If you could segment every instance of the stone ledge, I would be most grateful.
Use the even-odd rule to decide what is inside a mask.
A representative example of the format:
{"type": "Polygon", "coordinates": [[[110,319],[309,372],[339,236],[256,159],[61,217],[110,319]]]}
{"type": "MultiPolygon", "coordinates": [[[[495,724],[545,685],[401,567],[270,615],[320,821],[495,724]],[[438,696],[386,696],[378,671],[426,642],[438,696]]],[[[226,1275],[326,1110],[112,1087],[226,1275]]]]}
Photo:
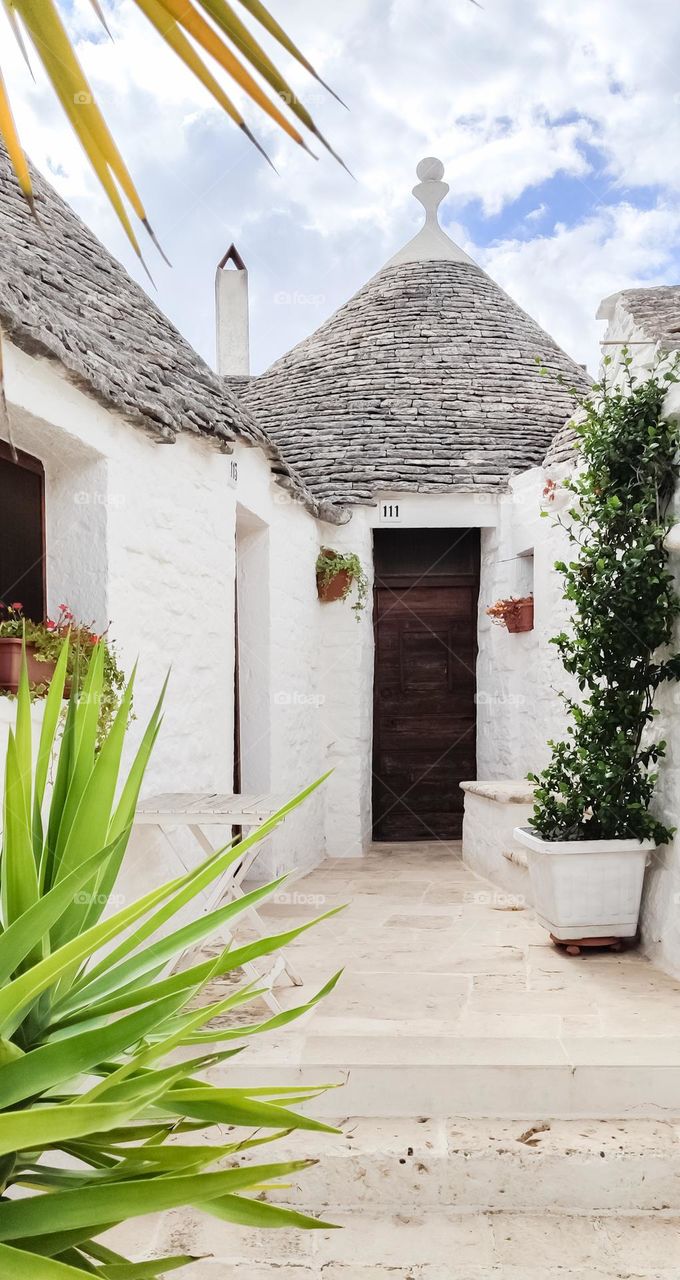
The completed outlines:
{"type": "Polygon", "coordinates": [[[525,779],[517,780],[481,781],[464,781],[459,784],[464,792],[501,803],[533,804],[534,786],[525,779]]]}

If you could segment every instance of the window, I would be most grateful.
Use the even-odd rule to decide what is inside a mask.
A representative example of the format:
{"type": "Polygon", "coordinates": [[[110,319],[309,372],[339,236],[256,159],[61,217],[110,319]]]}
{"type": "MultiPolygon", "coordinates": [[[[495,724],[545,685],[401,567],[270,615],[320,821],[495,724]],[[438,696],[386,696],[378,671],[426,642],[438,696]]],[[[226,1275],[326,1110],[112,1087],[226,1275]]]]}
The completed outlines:
{"type": "Polygon", "coordinates": [[[519,553],[518,558],[517,590],[516,594],[522,597],[534,594],[534,553],[532,548],[519,553]]]}
{"type": "Polygon", "coordinates": [[[44,508],[44,469],[38,460],[20,451],[14,455],[6,442],[0,441],[0,601],[6,604],[21,602],[25,615],[35,621],[42,621],[46,614],[44,508]]]}

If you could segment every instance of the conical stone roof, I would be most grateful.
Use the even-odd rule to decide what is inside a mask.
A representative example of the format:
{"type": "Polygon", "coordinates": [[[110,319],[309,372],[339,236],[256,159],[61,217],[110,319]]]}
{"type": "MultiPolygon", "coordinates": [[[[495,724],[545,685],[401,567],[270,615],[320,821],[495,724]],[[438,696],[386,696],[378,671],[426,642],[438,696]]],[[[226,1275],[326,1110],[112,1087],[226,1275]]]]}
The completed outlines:
{"type": "Polygon", "coordinates": [[[568,385],[586,389],[589,377],[501,288],[446,236],[436,220],[436,207],[447,191],[440,162],[429,159],[418,166],[419,184],[413,191],[427,209],[426,223],[420,233],[324,324],[261,375],[242,385],[239,392],[257,421],[318,500],[342,505],[371,502],[379,490],[488,491],[504,487],[511,475],[541,462],[554,435],[570,415],[572,403],[568,385]]]}

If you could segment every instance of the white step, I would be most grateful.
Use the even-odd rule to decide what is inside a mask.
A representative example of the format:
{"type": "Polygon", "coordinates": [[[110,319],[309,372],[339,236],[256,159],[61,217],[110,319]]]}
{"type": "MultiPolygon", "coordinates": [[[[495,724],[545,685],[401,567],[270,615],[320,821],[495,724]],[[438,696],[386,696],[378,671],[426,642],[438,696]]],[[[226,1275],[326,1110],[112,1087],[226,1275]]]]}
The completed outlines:
{"type": "Polygon", "coordinates": [[[377,1217],[364,1213],[332,1213],[332,1220],[343,1229],[330,1231],[290,1232],[286,1230],[256,1231],[232,1227],[218,1220],[182,1212],[167,1215],[154,1242],[154,1250],[167,1253],[182,1250],[205,1256],[185,1272],[188,1280],[327,1280],[496,1280],[547,1280],[559,1275],[559,1280],[630,1280],[676,1280],[680,1272],[680,1218],[660,1215],[583,1217],[563,1215],[424,1213],[377,1217]]]}
{"type": "Polygon", "coordinates": [[[457,1212],[505,1210],[632,1213],[653,1210],[680,1213],[680,1124],[649,1121],[570,1121],[525,1127],[522,1121],[421,1120],[345,1120],[341,1136],[300,1132],[278,1142],[271,1155],[277,1160],[312,1158],[318,1162],[267,1198],[312,1213],[358,1209],[396,1214],[451,1208],[457,1212]]]}
{"type": "Polygon", "coordinates": [[[237,1086],[264,1085],[306,1087],[327,1084],[342,1085],[316,1099],[310,1109],[318,1117],[337,1118],[348,1115],[384,1118],[392,1116],[442,1118],[456,1114],[469,1117],[537,1120],[630,1117],[655,1119],[675,1116],[680,1096],[680,1037],[537,1039],[485,1037],[476,1038],[355,1035],[335,1036],[311,1034],[258,1045],[257,1055],[248,1053],[211,1073],[211,1081],[237,1086]]]}

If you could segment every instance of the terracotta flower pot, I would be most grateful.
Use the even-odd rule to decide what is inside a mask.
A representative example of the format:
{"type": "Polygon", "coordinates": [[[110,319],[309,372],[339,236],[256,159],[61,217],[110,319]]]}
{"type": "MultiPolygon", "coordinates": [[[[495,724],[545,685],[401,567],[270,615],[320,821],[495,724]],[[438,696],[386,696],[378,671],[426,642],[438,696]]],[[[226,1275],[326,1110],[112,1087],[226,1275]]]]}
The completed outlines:
{"type": "MultiPolygon", "coordinates": [[[[0,637],[0,692],[16,694],[18,691],[22,660],[22,640],[17,637],[0,637]]],[[[29,684],[33,686],[38,685],[49,685],[55,670],[56,661],[42,661],[37,658],[35,645],[29,642],[26,646],[26,654],[29,684]]]]}
{"type": "Polygon", "coordinates": [[[505,621],[508,631],[514,633],[527,632],[533,629],[534,623],[534,602],[532,596],[517,601],[512,610],[508,611],[505,616],[505,621]]]}
{"type": "Polygon", "coordinates": [[[341,570],[324,582],[321,575],[317,574],[317,587],[319,599],[324,602],[333,602],[345,598],[351,586],[352,578],[348,571],[341,570]]]}

